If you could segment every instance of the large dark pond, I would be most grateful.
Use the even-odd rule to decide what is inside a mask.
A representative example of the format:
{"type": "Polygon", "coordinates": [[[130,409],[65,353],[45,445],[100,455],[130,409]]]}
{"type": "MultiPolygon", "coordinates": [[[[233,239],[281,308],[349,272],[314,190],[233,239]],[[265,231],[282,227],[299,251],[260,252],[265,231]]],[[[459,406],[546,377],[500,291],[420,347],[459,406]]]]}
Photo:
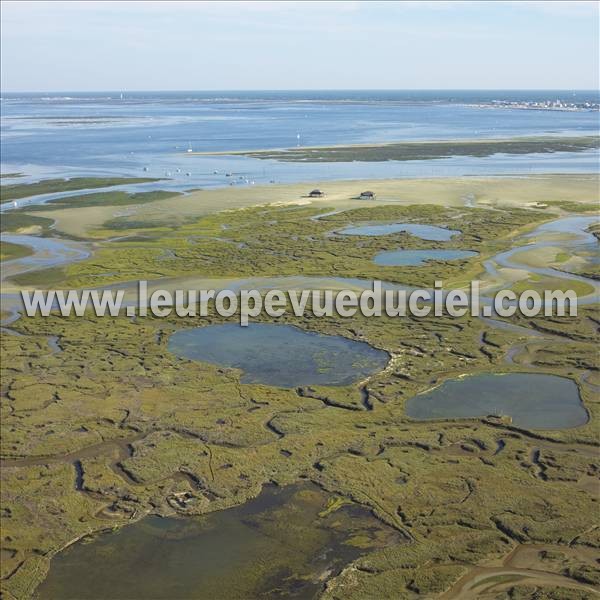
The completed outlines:
{"type": "Polygon", "coordinates": [[[324,581],[363,553],[404,541],[398,532],[380,522],[365,508],[355,504],[340,502],[312,484],[283,487],[267,486],[257,498],[238,507],[212,513],[202,517],[162,518],[151,516],[117,531],[100,535],[90,542],[75,544],[53,558],[48,577],[38,589],[38,598],[52,600],[91,600],[124,599],[130,600],[207,599],[247,600],[251,598],[313,598],[323,587],[324,581]]]}
{"type": "Polygon", "coordinates": [[[588,422],[588,415],[581,401],[577,386],[571,379],[543,374],[514,373],[510,374],[484,374],[449,380],[437,387],[409,399],[406,404],[406,415],[416,420],[481,417],[489,415],[510,416],[514,424],[520,427],[534,429],[566,429],[580,426],[588,422]]]}
{"type": "Polygon", "coordinates": [[[316,334],[288,325],[252,323],[245,327],[234,324],[215,325],[178,331],[171,336],[168,347],[171,352],[180,357],[206,362],[224,367],[237,368],[243,371],[241,382],[246,383],[259,383],[282,387],[293,387],[305,385],[325,385],[336,386],[347,385],[360,380],[384,368],[390,357],[385,351],[375,348],[364,342],[355,341],[341,336],[316,334]]]}

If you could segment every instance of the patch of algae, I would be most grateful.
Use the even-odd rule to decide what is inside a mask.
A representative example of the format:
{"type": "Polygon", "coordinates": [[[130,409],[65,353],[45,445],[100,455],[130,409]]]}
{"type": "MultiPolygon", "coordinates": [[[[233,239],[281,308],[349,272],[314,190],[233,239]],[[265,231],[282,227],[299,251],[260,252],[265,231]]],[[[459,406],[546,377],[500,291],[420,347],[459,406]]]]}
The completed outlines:
{"type": "Polygon", "coordinates": [[[336,511],[340,508],[350,503],[347,499],[337,496],[333,496],[328,499],[326,508],[319,513],[319,517],[323,518],[328,516],[336,511]]]}
{"type": "MultiPolygon", "coordinates": [[[[28,598],[44,577],[54,554],[81,537],[135,521],[147,514],[200,514],[232,507],[258,495],[266,483],[285,485],[308,479],[336,497],[328,510],[345,501],[360,503],[397,531],[403,542],[368,553],[325,583],[323,598],[409,598],[441,594],[474,565],[503,556],[522,544],[551,544],[600,548],[599,531],[590,526],[597,511],[598,455],[598,306],[587,306],[571,319],[512,319],[512,323],[532,329],[543,337],[535,337],[472,318],[284,318],[277,320],[309,330],[346,336],[388,351],[391,358],[386,369],[359,384],[342,387],[307,386],[296,390],[240,383],[240,372],[176,358],[166,350],[169,333],[190,325],[190,320],[107,318],[22,318],[11,326],[18,335],[2,335],[2,588],[7,598],[28,598]],[[404,401],[443,380],[466,373],[528,371],[561,375],[576,380],[591,421],[574,430],[526,432],[499,418],[413,422],[404,415],[404,401]]],[[[209,216],[150,240],[106,244],[91,260],[66,267],[68,285],[107,284],[107,273],[119,273],[116,279],[196,273],[209,275],[288,274],[376,277],[417,284],[463,277],[470,263],[477,272],[478,262],[386,270],[371,264],[370,255],[395,247],[434,247],[438,244],[401,234],[376,238],[351,238],[330,233],[352,222],[407,219],[460,229],[464,233],[442,246],[475,248],[484,257],[505,248],[514,236],[548,215],[524,210],[497,211],[448,209],[423,206],[360,209],[314,221],[315,208],[259,208],[209,216]]],[[[224,321],[213,314],[198,325],[224,321]]]]}

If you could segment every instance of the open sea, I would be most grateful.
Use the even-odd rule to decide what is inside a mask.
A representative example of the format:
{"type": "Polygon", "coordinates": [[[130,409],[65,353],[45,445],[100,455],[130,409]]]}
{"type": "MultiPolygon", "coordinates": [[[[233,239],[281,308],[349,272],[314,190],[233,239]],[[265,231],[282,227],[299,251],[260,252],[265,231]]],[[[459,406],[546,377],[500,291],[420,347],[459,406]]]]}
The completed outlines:
{"type": "Polygon", "coordinates": [[[538,101],[559,99],[565,102],[600,102],[599,91],[356,91],[228,92],[129,92],[6,94],[1,99],[1,172],[22,172],[27,176],[17,181],[23,182],[55,177],[118,175],[168,177],[169,181],[131,187],[138,190],[156,188],[181,190],[204,187],[274,183],[336,179],[349,179],[585,172],[598,172],[599,152],[539,154],[520,156],[495,155],[487,158],[459,157],[420,161],[372,163],[286,163],[235,156],[190,156],[186,151],[216,152],[320,145],[413,140],[460,139],[550,135],[598,135],[600,124],[598,111],[528,110],[485,106],[492,101],[538,101]],[[227,171],[239,177],[224,177],[227,171]]]}

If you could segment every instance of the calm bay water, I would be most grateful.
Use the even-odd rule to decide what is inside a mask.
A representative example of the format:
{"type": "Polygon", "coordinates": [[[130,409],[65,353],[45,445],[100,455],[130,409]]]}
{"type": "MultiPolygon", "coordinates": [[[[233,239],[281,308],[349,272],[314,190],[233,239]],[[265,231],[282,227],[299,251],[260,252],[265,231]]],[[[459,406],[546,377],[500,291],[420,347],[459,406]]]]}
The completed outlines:
{"type": "Polygon", "coordinates": [[[31,179],[55,176],[123,174],[170,177],[171,181],[159,183],[161,188],[184,189],[230,185],[232,179],[224,176],[227,171],[243,177],[237,184],[303,181],[322,179],[400,177],[546,172],[576,172],[597,170],[597,152],[478,158],[463,157],[428,161],[372,163],[296,164],[226,156],[187,156],[187,149],[210,152],[310,145],[416,140],[481,138],[532,135],[582,135],[598,133],[598,112],[540,111],[482,107],[478,104],[495,100],[538,100],[560,98],[566,101],[598,101],[596,92],[472,92],[456,91],[434,92],[345,91],[341,92],[152,92],[124,93],[122,98],[119,92],[36,94],[6,94],[2,99],[2,172],[23,172],[31,179]]]}

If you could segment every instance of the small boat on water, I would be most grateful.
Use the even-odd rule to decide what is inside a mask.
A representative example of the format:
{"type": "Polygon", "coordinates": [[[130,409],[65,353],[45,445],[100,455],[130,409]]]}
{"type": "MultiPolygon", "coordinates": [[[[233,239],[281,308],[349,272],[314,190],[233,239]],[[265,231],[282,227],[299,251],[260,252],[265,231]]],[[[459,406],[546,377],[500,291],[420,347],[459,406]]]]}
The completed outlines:
{"type": "Polygon", "coordinates": [[[188,147],[187,152],[189,153],[193,152],[192,146],[190,141],[188,144],[188,147]]]}

